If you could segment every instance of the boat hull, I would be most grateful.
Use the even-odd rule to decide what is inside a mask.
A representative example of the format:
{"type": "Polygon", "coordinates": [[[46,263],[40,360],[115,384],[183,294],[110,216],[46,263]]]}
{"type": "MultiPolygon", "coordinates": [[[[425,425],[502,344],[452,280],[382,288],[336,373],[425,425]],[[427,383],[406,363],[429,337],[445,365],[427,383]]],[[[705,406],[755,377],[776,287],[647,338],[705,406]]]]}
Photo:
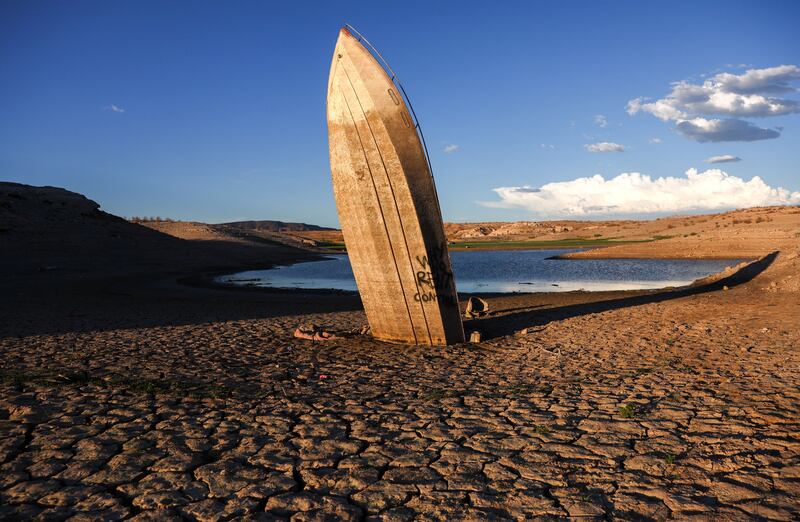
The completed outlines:
{"type": "Polygon", "coordinates": [[[423,146],[408,108],[392,79],[364,46],[347,29],[342,29],[336,44],[329,78],[327,106],[331,171],[339,218],[353,271],[373,336],[382,340],[427,345],[444,345],[463,342],[464,336],[457,296],[437,195],[423,146]]]}

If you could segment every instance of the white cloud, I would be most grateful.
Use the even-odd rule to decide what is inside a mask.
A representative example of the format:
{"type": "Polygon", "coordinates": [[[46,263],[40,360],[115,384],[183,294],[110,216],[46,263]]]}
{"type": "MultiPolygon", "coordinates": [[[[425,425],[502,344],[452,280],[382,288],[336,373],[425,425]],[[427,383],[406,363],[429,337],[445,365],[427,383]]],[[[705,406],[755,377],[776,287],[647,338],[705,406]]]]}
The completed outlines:
{"type": "Polygon", "coordinates": [[[109,106],[105,107],[107,111],[108,110],[115,113],[124,113],[125,109],[114,104],[110,104],[109,106]]]}
{"type": "Polygon", "coordinates": [[[790,83],[800,80],[800,67],[793,65],[782,65],[763,69],[750,69],[741,74],[719,73],[699,84],[682,81],[673,83],[671,92],[664,98],[653,101],[640,97],[629,101],[625,110],[631,115],[641,112],[649,113],[663,121],[675,121],[679,132],[687,138],[702,142],[711,141],[750,141],[780,137],[780,131],[762,128],[740,118],[758,118],[784,115],[800,112],[800,104],[797,100],[775,97],[775,94],[798,92],[790,83]],[[703,118],[714,115],[721,118],[703,118]]]}
{"type": "Polygon", "coordinates": [[[677,109],[673,104],[663,100],[659,100],[649,103],[644,103],[646,99],[641,97],[629,101],[625,109],[629,115],[633,115],[640,111],[648,112],[663,121],[686,119],[687,114],[677,109]]]}
{"type": "MultiPolygon", "coordinates": [[[[792,81],[800,80],[800,67],[793,65],[783,65],[775,67],[760,69],[751,69],[740,75],[725,73],[718,74],[715,78],[730,91],[742,93],[763,92],[771,92],[775,93],[796,91],[788,84],[792,81]]],[[[740,67],[747,66],[740,63],[740,67]]]]}
{"type": "Polygon", "coordinates": [[[540,143],[540,148],[545,149],[553,150],[555,149],[555,145],[551,144],[540,143]]]}
{"type": "Polygon", "coordinates": [[[602,115],[603,114],[599,114],[594,116],[594,123],[601,127],[606,127],[608,124],[606,116],[602,115]]]}
{"type": "Polygon", "coordinates": [[[459,150],[460,146],[456,144],[450,144],[446,146],[445,146],[443,150],[446,154],[451,154],[459,150]]]}
{"type": "Polygon", "coordinates": [[[623,145],[611,142],[601,142],[597,143],[584,145],[584,147],[587,151],[595,153],[604,152],[621,152],[625,151],[625,147],[623,145]]]}
{"type": "Polygon", "coordinates": [[[661,144],[662,142],[663,141],[659,138],[655,137],[648,140],[649,143],[652,144],[661,144]]]}
{"type": "Polygon", "coordinates": [[[800,205],[800,191],[792,192],[786,189],[769,187],[758,175],[747,181],[718,169],[710,169],[700,173],[695,169],[688,169],[683,177],[660,177],[655,179],[639,173],[623,173],[607,180],[600,175],[575,179],[571,181],[548,183],[539,188],[524,187],[502,187],[494,189],[500,201],[482,202],[485,206],[500,208],[523,208],[541,217],[583,217],[617,215],[675,213],[693,211],[719,210],[767,205],[800,205]]]}
{"type": "Polygon", "coordinates": [[[721,163],[738,162],[742,159],[733,155],[719,155],[717,156],[712,156],[703,161],[707,162],[712,164],[717,163],[721,163]]]}

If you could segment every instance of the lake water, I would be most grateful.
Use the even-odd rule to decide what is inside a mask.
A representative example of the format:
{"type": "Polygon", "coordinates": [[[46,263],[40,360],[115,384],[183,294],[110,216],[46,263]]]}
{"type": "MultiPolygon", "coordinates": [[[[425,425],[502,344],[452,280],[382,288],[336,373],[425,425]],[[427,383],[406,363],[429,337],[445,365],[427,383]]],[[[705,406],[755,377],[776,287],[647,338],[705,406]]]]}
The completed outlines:
{"type": "MultiPolygon", "coordinates": [[[[549,257],[577,250],[516,250],[494,251],[481,250],[450,252],[458,292],[558,292],[578,290],[592,291],[650,289],[686,285],[697,279],[720,271],[742,260],[648,260],[620,259],[554,260],[549,257]]],[[[347,254],[325,256],[326,260],[302,263],[265,270],[248,271],[217,277],[216,282],[240,285],[275,288],[288,288],[357,290],[347,254]]]]}

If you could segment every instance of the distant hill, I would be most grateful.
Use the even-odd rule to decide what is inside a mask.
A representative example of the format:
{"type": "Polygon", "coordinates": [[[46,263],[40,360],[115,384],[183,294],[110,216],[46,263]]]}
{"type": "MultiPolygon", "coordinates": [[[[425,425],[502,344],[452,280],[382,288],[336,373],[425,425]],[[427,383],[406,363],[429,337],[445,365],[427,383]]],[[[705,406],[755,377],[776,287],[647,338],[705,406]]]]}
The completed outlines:
{"type": "Polygon", "coordinates": [[[243,221],[224,223],[218,224],[225,226],[246,231],[273,232],[295,232],[318,231],[329,231],[334,229],[311,224],[287,222],[268,220],[258,220],[254,221],[243,221]]]}
{"type": "Polygon", "coordinates": [[[259,237],[243,237],[246,233],[230,234],[201,223],[154,221],[135,223],[102,211],[99,204],[80,194],[56,187],[37,187],[11,182],[0,182],[0,281],[23,274],[53,273],[124,273],[211,269],[220,271],[225,267],[262,266],[303,256],[305,252],[259,237]]]}

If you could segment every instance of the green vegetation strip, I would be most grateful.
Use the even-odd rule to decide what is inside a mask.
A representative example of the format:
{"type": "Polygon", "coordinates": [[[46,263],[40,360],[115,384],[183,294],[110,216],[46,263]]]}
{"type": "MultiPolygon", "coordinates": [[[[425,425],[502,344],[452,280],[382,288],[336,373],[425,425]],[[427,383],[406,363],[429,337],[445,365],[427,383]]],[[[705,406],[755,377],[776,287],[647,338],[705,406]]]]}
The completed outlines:
{"type": "Polygon", "coordinates": [[[336,251],[340,251],[344,252],[346,249],[344,243],[319,242],[317,246],[324,249],[336,251]]]}
{"type": "Polygon", "coordinates": [[[649,242],[655,241],[659,238],[636,240],[623,240],[588,238],[573,238],[575,239],[551,240],[502,241],[488,241],[454,242],[449,244],[450,248],[455,249],[553,249],[576,248],[587,248],[649,242]]]}

